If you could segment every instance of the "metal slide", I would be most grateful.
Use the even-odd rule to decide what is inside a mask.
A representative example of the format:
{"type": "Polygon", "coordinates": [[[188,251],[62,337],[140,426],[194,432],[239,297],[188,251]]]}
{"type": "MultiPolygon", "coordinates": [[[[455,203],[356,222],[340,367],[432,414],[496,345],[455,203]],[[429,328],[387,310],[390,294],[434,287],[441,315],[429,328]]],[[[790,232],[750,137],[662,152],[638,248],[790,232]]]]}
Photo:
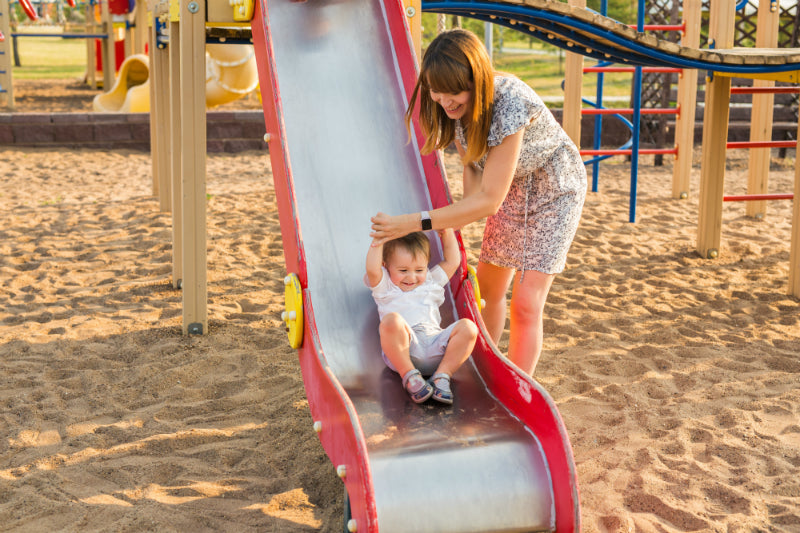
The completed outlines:
{"type": "MultiPolygon", "coordinates": [[[[420,157],[418,132],[409,140],[403,118],[415,77],[415,62],[400,0],[261,0],[252,23],[287,269],[298,276],[302,291],[305,326],[299,356],[310,409],[322,444],[344,482],[351,509],[350,531],[440,533],[544,531],[579,531],[578,488],[569,441],[553,401],[541,387],[492,350],[483,331],[470,361],[454,376],[455,405],[413,404],[402,388],[399,377],[384,367],[380,354],[377,311],[363,280],[371,217],[378,210],[394,214],[441,206],[450,201],[439,156],[420,157]]],[[[454,276],[442,314],[446,324],[456,316],[481,320],[463,259],[461,270],[454,276]]]]}

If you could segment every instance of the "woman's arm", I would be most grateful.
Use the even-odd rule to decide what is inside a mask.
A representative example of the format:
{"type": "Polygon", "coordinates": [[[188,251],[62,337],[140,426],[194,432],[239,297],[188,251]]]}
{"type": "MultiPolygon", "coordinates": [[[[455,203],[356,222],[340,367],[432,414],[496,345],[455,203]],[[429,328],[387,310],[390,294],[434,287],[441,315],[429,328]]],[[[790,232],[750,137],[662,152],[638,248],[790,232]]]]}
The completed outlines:
{"type": "MultiPolygon", "coordinates": [[[[463,190],[462,198],[470,196],[477,191],[480,187],[482,176],[482,172],[476,167],[474,163],[467,163],[463,168],[462,180],[463,190]]],[[[456,138],[455,143],[459,155],[463,158],[465,154],[465,150],[458,140],[456,138]]]]}
{"type": "MultiPolygon", "coordinates": [[[[497,212],[508,192],[514,175],[524,133],[524,129],[507,137],[497,146],[490,148],[480,182],[480,186],[475,191],[452,204],[430,211],[432,229],[459,228],[497,212]]],[[[419,213],[390,216],[381,212],[372,218],[372,229],[371,236],[378,245],[387,241],[421,229],[421,218],[419,213]]]]}

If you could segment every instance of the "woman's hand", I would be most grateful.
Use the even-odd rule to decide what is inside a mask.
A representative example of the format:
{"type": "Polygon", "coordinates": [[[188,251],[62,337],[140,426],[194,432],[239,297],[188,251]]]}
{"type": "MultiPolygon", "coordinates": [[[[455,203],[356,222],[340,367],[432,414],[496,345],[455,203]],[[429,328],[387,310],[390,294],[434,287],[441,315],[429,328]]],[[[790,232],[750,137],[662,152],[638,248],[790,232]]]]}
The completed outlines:
{"type": "Polygon", "coordinates": [[[380,212],[371,218],[372,226],[372,231],[369,236],[373,238],[373,246],[379,246],[390,240],[402,237],[418,229],[419,229],[419,214],[412,214],[392,216],[380,212]],[[414,221],[414,217],[418,218],[414,221]]]}

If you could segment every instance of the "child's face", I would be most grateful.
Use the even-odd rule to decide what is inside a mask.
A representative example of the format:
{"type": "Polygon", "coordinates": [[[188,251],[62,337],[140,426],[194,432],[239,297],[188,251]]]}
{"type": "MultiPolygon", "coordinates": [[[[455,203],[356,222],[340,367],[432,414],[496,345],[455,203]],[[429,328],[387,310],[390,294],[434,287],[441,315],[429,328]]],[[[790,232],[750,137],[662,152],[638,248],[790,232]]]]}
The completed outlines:
{"type": "Polygon", "coordinates": [[[388,271],[391,281],[403,291],[406,292],[410,291],[421,285],[425,280],[428,271],[427,262],[427,258],[422,254],[413,255],[409,250],[398,247],[394,251],[384,266],[388,271]]]}

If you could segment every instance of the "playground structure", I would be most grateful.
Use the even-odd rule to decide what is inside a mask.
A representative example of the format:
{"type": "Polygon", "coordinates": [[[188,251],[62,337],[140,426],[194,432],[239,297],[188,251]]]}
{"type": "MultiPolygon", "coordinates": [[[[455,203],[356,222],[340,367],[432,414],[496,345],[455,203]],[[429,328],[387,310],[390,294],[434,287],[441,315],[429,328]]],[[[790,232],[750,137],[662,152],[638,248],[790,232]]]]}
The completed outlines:
{"type": "MultiPolygon", "coordinates": [[[[615,155],[627,155],[631,157],[629,216],[629,222],[635,222],[639,155],[650,154],[673,154],[677,160],[673,168],[673,183],[683,190],[676,194],[678,198],[688,198],[688,185],[691,167],[691,157],[695,119],[697,71],[693,69],[682,69],[670,67],[618,66],[609,61],[602,61],[597,66],[580,68],[574,65],[566,74],[574,79],[573,84],[580,87],[582,74],[595,73],[597,77],[595,101],[581,100],[591,108],[571,107],[571,113],[580,108],[581,115],[594,115],[593,148],[581,150],[581,154],[593,157],[584,162],[592,168],[592,191],[597,193],[599,185],[599,162],[615,155]],[[671,108],[642,108],[642,88],[643,74],[648,73],[681,73],[678,89],[678,106],[671,108]],[[641,117],[645,114],[675,115],[675,148],[656,148],[644,149],[640,147],[641,117]],[[633,106],[627,109],[605,108],[603,104],[603,82],[605,72],[629,72],[633,74],[633,106]],[[601,148],[603,115],[613,115],[627,124],[631,131],[631,138],[624,146],[614,149],[601,148]],[[681,148],[691,156],[681,158],[677,157],[681,148]],[[630,121],[622,117],[631,115],[630,121]]],[[[678,31],[682,36],[681,45],[691,48],[698,48],[701,22],[701,0],[688,0],[683,3],[683,22],[677,25],[646,25],[644,20],[645,10],[645,0],[640,0],[638,4],[636,30],[640,32],[649,31],[678,31]]],[[[580,120],[572,120],[577,126],[573,139],[580,139],[580,120]]],[[[601,14],[606,15],[607,4],[604,0],[601,4],[601,14]]]]}
{"type": "MultiPolygon", "coordinates": [[[[657,39],[582,8],[543,0],[525,0],[520,3],[490,2],[463,2],[456,0],[438,0],[423,3],[423,9],[441,13],[470,16],[531,34],[545,41],[588,57],[635,66],[703,70],[713,73],[707,88],[706,113],[704,117],[704,138],[697,250],[702,257],[717,257],[721,233],[722,186],[724,182],[724,158],[727,137],[730,83],[730,76],[754,78],[764,84],[776,80],[799,83],[798,66],[800,50],[768,48],[731,48],[735,3],[731,0],[716,2],[712,5],[710,37],[716,48],[709,50],[700,50],[657,39]],[[716,87],[718,94],[715,100],[712,89],[716,87]]],[[[797,203],[795,203],[792,228],[789,293],[800,297],[800,253],[798,249],[800,226],[797,203]]],[[[754,112],[753,136],[747,146],[757,150],[772,147],[796,146],[796,142],[774,142],[762,139],[768,134],[764,112],[754,112]]],[[[566,79],[564,124],[573,138],[579,138],[579,106],[569,96],[570,86],[580,85],[578,77],[566,79]]],[[[673,177],[673,196],[682,196],[688,180],[691,158],[678,156],[680,174],[673,177]]],[[[766,183],[752,184],[750,192],[758,199],[770,198],[764,190],[766,183]]],[[[688,119],[675,136],[691,147],[688,119]]],[[[759,23],[769,21],[766,14],[774,4],[764,2],[759,14],[759,23]]],[[[760,177],[766,174],[763,161],[754,170],[760,177]]],[[[760,37],[759,44],[768,42],[765,37],[760,37]]]]}
{"type": "MultiPolygon", "coordinates": [[[[0,91],[5,97],[3,102],[8,109],[13,110],[14,105],[11,44],[13,39],[29,37],[42,37],[58,39],[85,39],[87,44],[86,83],[94,88],[114,86],[116,72],[121,66],[124,59],[132,55],[144,55],[146,51],[146,6],[143,1],[136,4],[133,13],[129,13],[129,0],[92,0],[83,4],[86,15],[86,27],[84,32],[45,33],[32,31],[12,32],[10,24],[10,0],[0,0],[0,82],[0,91]],[[134,19],[132,23],[127,19],[132,15],[134,19]]],[[[38,16],[30,0],[20,0],[23,11],[31,21],[36,21],[38,16]]],[[[81,7],[72,0],[68,0],[72,7],[81,7]]]]}
{"type": "MultiPolygon", "coordinates": [[[[598,162],[612,154],[630,155],[632,160],[631,168],[630,221],[635,222],[636,189],[639,154],[674,154],[676,159],[673,168],[673,198],[688,198],[691,157],[679,157],[679,152],[690,153],[693,145],[693,126],[695,121],[697,70],[650,67],[620,67],[601,64],[597,67],[584,68],[583,72],[596,72],[598,77],[596,102],[583,101],[598,109],[581,109],[582,114],[595,114],[594,150],[582,150],[583,154],[596,156],[586,163],[592,165],[593,182],[592,191],[598,191],[598,162]],[[641,106],[642,90],[642,73],[662,73],[679,72],[676,108],[645,108],[641,106]],[[609,71],[635,71],[634,109],[619,110],[602,108],[602,75],[609,71]],[[675,114],[675,148],[639,149],[639,128],[642,114],[665,116],[675,114]],[[600,114],[605,115],[613,114],[623,121],[622,114],[633,114],[633,120],[627,123],[632,131],[632,138],[621,150],[600,150],[601,128],[600,114]]],[[[750,157],[748,195],[737,197],[726,196],[724,201],[747,201],[747,215],[763,219],[768,199],[785,199],[787,194],[766,195],[770,148],[795,148],[795,141],[772,141],[772,130],[774,94],[798,93],[797,87],[775,87],[772,79],[754,79],[752,87],[732,87],[731,94],[753,94],[750,127],[750,139],[746,142],[728,142],[727,148],[750,148],[750,157]]],[[[746,0],[736,4],[736,30],[744,36],[755,34],[756,48],[771,49],[778,45],[781,9],[777,2],[760,2],[756,11],[757,21],[752,21],[753,15],[744,15],[744,11],[753,6],[746,0]],[[754,30],[748,34],[745,28],[748,23],[754,30]]],[[[638,31],[679,31],[682,37],[681,44],[694,49],[699,46],[702,2],[698,0],[687,0],[682,7],[680,24],[643,24],[641,17],[637,24],[638,31]]],[[[645,13],[645,4],[640,0],[638,14],[645,13]]],[[[666,95],[662,95],[662,102],[670,98],[666,95]]],[[[673,16],[679,10],[673,5],[673,16]]],[[[800,13],[795,13],[795,25],[800,13]]]]}
{"type": "MultiPolygon", "coordinates": [[[[258,85],[258,78],[254,52],[252,45],[238,44],[206,44],[206,89],[205,93],[206,107],[211,108],[228,103],[243,97],[256,89],[258,85]]],[[[93,101],[93,110],[100,112],[150,112],[150,101],[149,58],[141,53],[126,58],[121,66],[115,83],[110,91],[97,95],[93,101]]]]}
{"type": "MultiPolygon", "coordinates": [[[[147,40],[146,3],[129,4],[128,0],[107,0],[86,2],[86,31],[82,33],[45,33],[30,31],[10,32],[8,0],[0,0],[0,91],[8,108],[13,110],[13,90],[11,58],[11,41],[5,37],[40,37],[87,40],[87,61],[86,82],[93,87],[105,87],[107,91],[94,98],[93,109],[100,112],[150,112],[149,61],[146,51],[147,40]],[[99,72],[102,77],[102,82],[95,76],[99,72]],[[129,14],[130,5],[135,6],[129,14]]],[[[247,44],[225,45],[210,43],[206,48],[206,107],[212,108],[238,99],[254,91],[258,84],[256,63],[252,46],[247,40],[247,44]]],[[[38,15],[29,0],[20,0],[25,13],[34,21],[38,15]]]]}
{"type": "Polygon", "coordinates": [[[90,0],[86,5],[86,35],[97,33],[106,37],[87,41],[87,83],[94,88],[103,88],[107,90],[114,85],[114,73],[120,69],[125,59],[133,55],[145,55],[147,42],[146,4],[144,0],[135,1],[125,0],[90,0]],[[98,81],[97,72],[102,72],[102,84],[98,81]]]}
{"type": "MultiPolygon", "coordinates": [[[[460,399],[452,412],[422,410],[409,406],[396,377],[383,371],[377,355],[377,318],[360,278],[366,241],[354,237],[377,205],[400,212],[439,206],[450,201],[438,156],[418,157],[418,135],[409,146],[401,119],[414,71],[413,46],[403,18],[412,12],[393,2],[369,6],[349,1],[326,4],[266,0],[254,8],[253,26],[287,265],[287,326],[299,336],[297,344],[315,429],[346,487],[352,513],[351,531],[434,530],[482,531],[495,529],[578,531],[579,525],[577,486],[568,439],[553,403],[537,383],[510,365],[483,336],[470,362],[454,377],[460,399]],[[405,472],[435,472],[445,485],[459,489],[441,500],[428,493],[418,496],[405,472]],[[355,43],[348,25],[357,25],[366,33],[355,43]],[[409,505],[418,511],[422,524],[401,511],[409,505]],[[360,205],[352,207],[352,189],[365,193],[360,205]],[[448,525],[434,521],[445,516],[448,525]]],[[[205,191],[205,64],[198,52],[210,39],[249,42],[250,20],[238,22],[228,6],[208,6],[209,22],[203,1],[180,3],[173,14],[168,4],[157,5],[151,35],[153,65],[151,121],[154,187],[165,210],[172,210],[175,236],[173,282],[183,288],[185,333],[206,334],[205,191]],[[216,7],[225,8],[230,20],[213,19],[216,7]]],[[[695,68],[737,71],[743,67],[757,74],[798,71],[800,63],[794,50],[769,54],[781,60],[771,64],[762,56],[725,51],[708,52],[659,43],[586,12],[557,5],[532,3],[519,16],[541,12],[542,20],[565,21],[563,43],[580,41],[582,51],[640,63],[656,56],[663,62],[691,61],[695,68]],[[606,33],[593,34],[595,25],[606,33]]],[[[451,284],[445,317],[467,316],[480,323],[474,292],[463,266],[451,284]]],[[[533,20],[527,25],[555,35],[560,35],[561,26],[533,20]]],[[[798,242],[793,239],[791,264],[796,272],[798,242]]],[[[793,237],[800,226],[796,204],[793,237]]],[[[502,6],[495,4],[485,12],[497,13],[502,6]]]]}

